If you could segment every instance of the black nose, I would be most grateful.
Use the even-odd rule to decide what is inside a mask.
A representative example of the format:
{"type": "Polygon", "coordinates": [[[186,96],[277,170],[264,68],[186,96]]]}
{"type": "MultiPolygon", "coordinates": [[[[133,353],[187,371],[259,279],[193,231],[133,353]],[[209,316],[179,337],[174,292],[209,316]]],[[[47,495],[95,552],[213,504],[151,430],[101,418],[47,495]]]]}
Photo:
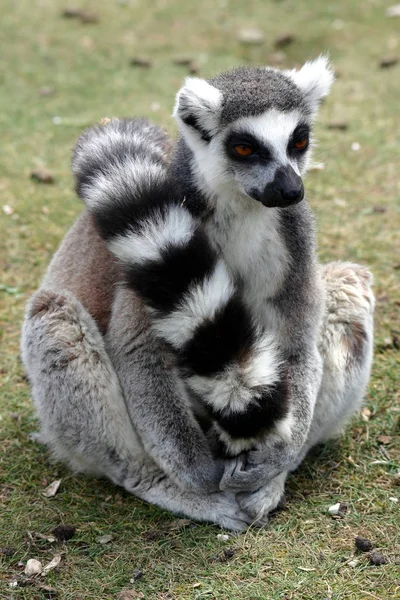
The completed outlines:
{"type": "Polygon", "coordinates": [[[301,177],[297,174],[291,166],[288,166],[277,170],[273,181],[266,186],[263,195],[262,202],[265,206],[272,207],[286,207],[300,202],[304,197],[304,188],[301,177]]]}
{"type": "Polygon", "coordinates": [[[301,183],[301,187],[295,187],[283,188],[279,189],[279,191],[283,199],[288,201],[290,204],[298,202],[303,199],[303,187],[301,183]]]}

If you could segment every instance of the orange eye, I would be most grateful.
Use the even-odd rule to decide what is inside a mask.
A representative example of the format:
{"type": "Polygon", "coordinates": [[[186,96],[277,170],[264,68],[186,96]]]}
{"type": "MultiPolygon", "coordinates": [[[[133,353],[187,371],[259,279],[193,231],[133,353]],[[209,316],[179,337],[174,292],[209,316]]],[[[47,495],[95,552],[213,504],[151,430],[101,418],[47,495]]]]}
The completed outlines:
{"type": "Polygon", "coordinates": [[[305,137],[295,142],[295,146],[296,148],[302,150],[300,149],[305,149],[308,143],[308,138],[305,137]]]}
{"type": "Polygon", "coordinates": [[[234,151],[240,156],[245,157],[249,156],[253,154],[253,149],[249,146],[244,144],[240,144],[233,147],[234,151]]]}

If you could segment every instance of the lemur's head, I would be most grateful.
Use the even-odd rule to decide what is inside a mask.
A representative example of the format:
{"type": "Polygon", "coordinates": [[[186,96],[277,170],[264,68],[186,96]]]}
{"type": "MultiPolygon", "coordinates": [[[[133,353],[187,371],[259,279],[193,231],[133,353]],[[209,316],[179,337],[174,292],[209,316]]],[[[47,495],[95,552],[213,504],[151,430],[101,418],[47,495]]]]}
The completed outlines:
{"type": "Polygon", "coordinates": [[[304,190],[301,176],[306,171],[310,156],[311,144],[311,126],[321,100],[328,93],[334,78],[328,59],[322,56],[312,62],[308,62],[298,71],[281,71],[271,68],[242,67],[220,75],[208,81],[197,78],[188,78],[178,93],[174,113],[184,140],[193,153],[194,168],[199,176],[198,181],[211,193],[226,190],[235,190],[270,207],[285,207],[303,200],[304,190]]]}

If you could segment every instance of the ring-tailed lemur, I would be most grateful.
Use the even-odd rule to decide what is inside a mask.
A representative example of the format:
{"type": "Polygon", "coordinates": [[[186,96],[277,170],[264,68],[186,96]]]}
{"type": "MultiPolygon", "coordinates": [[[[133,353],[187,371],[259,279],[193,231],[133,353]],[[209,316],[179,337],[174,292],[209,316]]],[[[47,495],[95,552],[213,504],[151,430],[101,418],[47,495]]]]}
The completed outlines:
{"type": "MultiPolygon", "coordinates": [[[[296,71],[283,72],[265,68],[240,68],[207,81],[189,78],[178,94],[174,113],[182,132],[170,164],[166,164],[166,139],[158,128],[140,120],[115,120],[84,132],[74,150],[73,165],[78,191],[89,211],[54,260],[39,294],[31,303],[24,329],[23,354],[45,433],[44,437],[57,454],[79,468],[100,462],[100,471],[145,499],[192,516],[239,528],[252,518],[261,522],[280,500],[287,471],[297,466],[312,445],[329,437],[354,411],[360,401],[368,379],[371,360],[373,300],[368,272],[359,266],[338,262],[321,269],[315,259],[314,221],[305,200],[301,176],[306,170],[310,155],[312,122],[321,98],[328,93],[333,76],[325,58],[321,58],[296,71]],[[82,225],[84,236],[94,235],[90,219],[119,265],[113,266],[112,281],[124,281],[113,298],[108,283],[100,311],[94,304],[90,283],[97,273],[60,276],[68,254],[81,268],[86,256],[75,257],[73,246],[82,225]],[[227,492],[235,492],[243,513],[228,493],[212,492],[224,468],[212,455],[190,411],[209,422],[227,461],[220,486],[227,492]],[[96,383],[82,370],[84,352],[97,355],[96,383]],[[93,317],[107,321],[104,342],[93,320],[77,300],[81,300],[93,317]],[[65,321],[79,333],[79,348],[72,351],[65,321]],[[82,401],[82,390],[103,409],[90,413],[88,400],[82,401]],[[144,474],[149,465],[166,476],[156,475],[149,483],[144,474]],[[64,423],[59,406],[62,397],[71,425],[64,423]],[[81,410],[84,422],[70,432],[81,410]],[[103,401],[111,384],[113,401],[103,401]],[[63,340],[68,358],[60,357],[63,340]],[[127,411],[131,421],[121,426],[127,411]],[[102,313],[112,307],[110,320],[102,313]],[[103,421],[94,423],[98,411],[103,421]],[[98,430],[106,431],[103,443],[98,430]],[[196,500],[204,505],[195,510],[196,500]],[[193,492],[175,491],[185,487],[193,492]]],[[[107,253],[96,236],[96,246],[107,253]]]]}

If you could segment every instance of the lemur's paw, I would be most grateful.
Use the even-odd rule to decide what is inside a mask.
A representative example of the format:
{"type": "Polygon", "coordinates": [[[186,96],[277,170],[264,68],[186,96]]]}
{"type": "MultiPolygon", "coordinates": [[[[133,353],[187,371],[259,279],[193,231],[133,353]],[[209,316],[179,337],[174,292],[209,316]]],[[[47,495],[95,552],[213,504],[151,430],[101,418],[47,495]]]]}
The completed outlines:
{"type": "Polygon", "coordinates": [[[225,491],[234,493],[247,492],[249,493],[257,491],[265,482],[265,465],[261,465],[254,467],[249,467],[244,456],[240,456],[227,462],[223,476],[220,485],[220,489],[225,491]]]}
{"type": "Polygon", "coordinates": [[[220,527],[234,531],[244,531],[252,524],[253,520],[247,513],[240,508],[234,495],[226,494],[221,492],[209,496],[213,503],[213,506],[210,511],[210,519],[205,514],[205,518],[214,522],[220,526],[220,527]]]}
{"type": "Polygon", "coordinates": [[[226,491],[237,493],[244,492],[254,492],[266,485],[280,474],[288,470],[293,463],[296,455],[294,448],[292,448],[280,443],[271,446],[249,451],[227,462],[224,474],[221,480],[220,489],[226,491]]]}
{"type": "Polygon", "coordinates": [[[239,506],[246,512],[256,525],[260,526],[265,525],[268,521],[268,515],[277,508],[279,504],[283,499],[284,493],[285,474],[281,474],[257,491],[252,493],[240,493],[236,496],[239,506]]]}
{"type": "Polygon", "coordinates": [[[179,487],[184,490],[200,494],[210,494],[220,491],[220,483],[224,468],[224,462],[221,460],[207,460],[206,456],[202,456],[202,463],[194,466],[183,469],[173,477],[179,487]]]}

